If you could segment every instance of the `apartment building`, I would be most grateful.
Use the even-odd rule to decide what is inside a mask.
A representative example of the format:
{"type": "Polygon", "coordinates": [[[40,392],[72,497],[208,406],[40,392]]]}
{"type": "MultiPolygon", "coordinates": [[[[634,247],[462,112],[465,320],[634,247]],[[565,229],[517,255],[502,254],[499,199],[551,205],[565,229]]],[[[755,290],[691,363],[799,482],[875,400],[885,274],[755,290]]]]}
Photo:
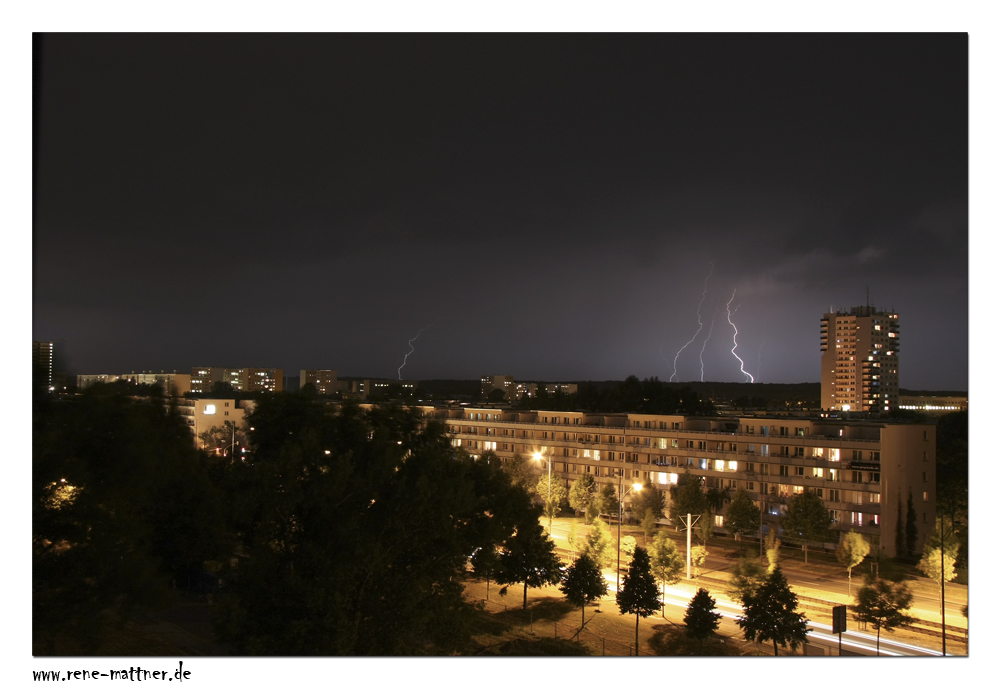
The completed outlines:
{"type": "Polygon", "coordinates": [[[389,394],[393,388],[399,388],[404,391],[415,392],[419,385],[418,380],[370,379],[339,379],[338,384],[339,391],[345,399],[366,399],[373,396],[383,396],[389,394]]]}
{"type": "Polygon", "coordinates": [[[33,341],[33,353],[32,362],[35,369],[42,368],[45,372],[45,383],[50,392],[53,388],[53,342],[33,341]]]}
{"type": "Polygon", "coordinates": [[[886,412],[896,409],[899,404],[899,322],[897,313],[877,310],[874,306],[856,306],[847,311],[840,310],[824,314],[821,320],[821,403],[823,409],[841,411],[886,412]]]}
{"type": "Polygon", "coordinates": [[[167,373],[162,371],[158,373],[150,371],[143,371],[138,373],[134,372],[119,374],[83,374],[75,376],[78,390],[82,390],[96,383],[110,383],[122,381],[137,385],[142,384],[161,386],[165,394],[172,396],[182,396],[191,390],[191,375],[184,373],[167,373]]]}
{"type": "Polygon", "coordinates": [[[488,395],[497,389],[504,391],[504,398],[509,401],[515,398],[514,390],[515,388],[515,382],[513,376],[503,375],[490,375],[481,377],[481,394],[484,398],[490,396],[488,395]]]}
{"type": "MultiPolygon", "coordinates": [[[[517,383],[512,376],[495,375],[481,377],[481,394],[485,399],[494,389],[500,389],[504,391],[504,397],[506,401],[514,401],[525,396],[532,398],[537,397],[539,385],[535,383],[517,383]]],[[[558,392],[564,394],[572,394],[578,392],[578,385],[574,383],[553,383],[544,385],[543,389],[548,394],[554,394],[558,392]]]]}
{"type": "Polygon", "coordinates": [[[214,427],[224,427],[227,421],[233,423],[236,428],[244,430],[245,415],[253,410],[252,402],[245,401],[241,402],[233,399],[183,399],[178,401],[178,411],[191,431],[196,447],[203,448],[203,443],[200,438],[201,434],[214,427]]]}
{"type": "MultiPolygon", "coordinates": [[[[897,509],[900,504],[905,518],[907,497],[912,494],[917,517],[918,547],[933,530],[935,507],[935,425],[793,417],[707,417],[536,411],[522,412],[491,408],[447,408],[419,407],[420,414],[444,421],[453,445],[478,455],[489,448],[507,461],[516,453],[529,457],[538,452],[552,462],[552,472],[568,484],[587,472],[600,483],[627,484],[650,481],[655,488],[668,492],[686,470],[704,480],[706,487],[745,489],[763,512],[764,531],[776,528],[789,498],[806,490],[816,492],[823,500],[838,531],[856,530],[875,546],[894,557],[897,509]]],[[[716,528],[724,527],[723,514],[713,515],[716,528]]]]}
{"type": "Polygon", "coordinates": [[[307,370],[300,370],[299,379],[299,389],[301,389],[307,384],[313,384],[317,394],[322,395],[336,394],[339,390],[336,370],[314,369],[309,369],[307,370]]]}
{"type": "Polygon", "coordinates": [[[222,382],[228,384],[236,391],[243,391],[247,392],[260,391],[279,392],[283,391],[283,370],[279,368],[234,368],[212,367],[193,367],[191,373],[191,392],[208,393],[216,382],[222,382]]]}

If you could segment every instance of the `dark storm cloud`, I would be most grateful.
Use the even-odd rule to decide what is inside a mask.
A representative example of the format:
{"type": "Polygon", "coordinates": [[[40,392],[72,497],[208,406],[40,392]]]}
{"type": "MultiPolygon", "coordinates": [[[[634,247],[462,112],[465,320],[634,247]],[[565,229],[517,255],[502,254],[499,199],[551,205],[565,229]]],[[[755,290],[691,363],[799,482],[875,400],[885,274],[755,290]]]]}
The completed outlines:
{"type": "MultiPolygon", "coordinates": [[[[967,298],[967,43],[965,35],[53,35],[45,38],[36,194],[35,335],[65,338],[79,368],[186,366],[241,357],[386,375],[397,368],[415,331],[448,313],[407,365],[415,376],[471,377],[499,368],[522,377],[613,377],[629,373],[670,375],[666,361],[697,327],[694,312],[710,262],[714,264],[712,303],[738,289],[748,348],[772,347],[774,376],[796,381],[818,377],[817,321],[827,306],[863,303],[864,290],[901,310],[904,328],[956,318],[955,299],[967,298]],[[220,322],[246,322],[236,343],[220,322]],[[114,351],[115,336],[129,339],[128,351],[114,351]]],[[[904,385],[919,386],[926,362],[912,357],[904,368],[904,385]]],[[[941,374],[949,386],[964,386],[966,367],[957,364],[941,374]]],[[[713,370],[733,378],[722,348],[713,370]]],[[[946,345],[965,350],[967,334],[946,345]]]]}

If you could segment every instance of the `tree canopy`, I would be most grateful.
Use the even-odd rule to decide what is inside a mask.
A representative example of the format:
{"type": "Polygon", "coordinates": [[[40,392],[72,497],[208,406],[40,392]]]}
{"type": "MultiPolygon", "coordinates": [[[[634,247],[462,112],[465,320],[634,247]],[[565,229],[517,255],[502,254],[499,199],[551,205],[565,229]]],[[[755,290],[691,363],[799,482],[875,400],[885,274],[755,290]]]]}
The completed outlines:
{"type": "Polygon", "coordinates": [[[679,478],[677,485],[671,488],[671,499],[669,511],[671,521],[678,527],[686,527],[685,517],[688,513],[695,516],[708,512],[708,500],[702,488],[701,479],[686,470],[679,478]]]}
{"type": "Polygon", "coordinates": [[[583,473],[572,484],[568,497],[570,506],[577,512],[587,513],[595,499],[597,491],[595,481],[592,475],[588,473],[583,473]]]}
{"type": "Polygon", "coordinates": [[[639,648],[639,638],[638,633],[639,619],[653,615],[661,606],[657,589],[650,567],[650,557],[644,548],[637,547],[630,566],[623,579],[621,588],[616,595],[616,601],[622,614],[636,614],[635,646],[637,653],[639,648]]]}
{"type": "Polygon", "coordinates": [[[741,555],[743,551],[742,537],[758,532],[761,521],[761,513],[759,508],[755,505],[747,492],[740,488],[736,493],[725,512],[724,527],[730,534],[741,536],[741,555]]]}
{"type": "Polygon", "coordinates": [[[515,533],[503,542],[500,557],[501,567],[497,582],[506,584],[523,583],[523,608],[527,609],[527,591],[529,587],[535,588],[558,583],[562,577],[562,566],[555,552],[555,545],[538,521],[539,511],[533,508],[517,522],[515,533]]]}
{"type": "Polygon", "coordinates": [[[843,535],[836,551],[836,557],[847,569],[849,580],[849,589],[848,594],[851,595],[851,576],[854,567],[861,563],[870,551],[870,545],[861,534],[853,531],[849,531],[843,535]]]}
{"type": "Polygon", "coordinates": [[[805,560],[808,564],[808,542],[827,539],[831,522],[830,515],[821,498],[813,491],[808,490],[800,494],[793,495],[787,505],[786,514],[781,520],[781,526],[785,533],[794,537],[801,541],[805,548],[805,560]]]}
{"type": "Polygon", "coordinates": [[[176,408],[159,396],[158,387],[147,400],[134,399],[128,385],[96,386],[71,400],[57,400],[47,395],[35,396],[33,414],[32,493],[32,568],[33,639],[37,654],[72,654],[94,652],[104,638],[104,631],[139,610],[154,608],[170,599],[173,583],[182,585],[188,572],[202,569],[203,561],[219,559],[225,550],[224,518],[219,493],[210,478],[210,459],[194,448],[192,435],[176,408]]]}
{"type": "Polygon", "coordinates": [[[467,620],[472,607],[463,599],[460,579],[473,552],[507,543],[526,520],[539,517],[524,490],[515,486],[495,462],[477,460],[452,448],[440,423],[423,424],[415,414],[391,406],[362,412],[356,405],[345,404],[336,415],[327,415],[321,405],[299,395],[276,395],[260,400],[249,421],[253,461],[228,463],[225,478],[231,526],[247,556],[227,576],[227,590],[216,605],[218,634],[244,654],[291,655],[411,655],[457,651],[469,639],[467,620]]]}
{"type": "Polygon", "coordinates": [[[797,596],[790,589],[780,567],[776,567],[774,571],[767,576],[763,583],[744,598],[743,604],[744,614],[737,619],[737,623],[743,631],[745,639],[758,643],[769,641],[773,644],[775,657],[778,655],[778,647],[790,647],[793,651],[806,641],[807,624],[804,614],[795,611],[798,606],[797,596]]]}
{"type": "Polygon", "coordinates": [[[664,531],[660,531],[649,549],[651,570],[655,578],[661,585],[661,602],[665,599],[665,585],[673,585],[679,582],[685,567],[685,560],[678,550],[674,542],[664,531]]]}
{"type": "Polygon", "coordinates": [[[666,498],[664,493],[656,488],[650,481],[646,481],[641,490],[633,492],[630,510],[634,519],[640,520],[643,519],[648,511],[652,511],[654,518],[661,518],[666,504],[666,498]]]}
{"type": "Polygon", "coordinates": [[[570,602],[581,607],[581,624],[585,624],[585,605],[607,594],[608,590],[608,585],[599,566],[587,555],[583,554],[574,561],[567,570],[560,588],[570,602]]]}
{"type": "Polygon", "coordinates": [[[856,604],[849,607],[859,622],[873,625],[877,632],[877,655],[879,652],[881,629],[891,631],[901,625],[914,622],[915,618],[905,614],[905,610],[912,606],[913,596],[905,583],[897,583],[880,578],[867,583],[859,589],[856,595],[856,604]]]}
{"type": "Polygon", "coordinates": [[[716,602],[705,588],[699,588],[689,604],[684,617],[687,635],[702,642],[716,631],[720,622],[721,614],[715,611],[716,602]]]}

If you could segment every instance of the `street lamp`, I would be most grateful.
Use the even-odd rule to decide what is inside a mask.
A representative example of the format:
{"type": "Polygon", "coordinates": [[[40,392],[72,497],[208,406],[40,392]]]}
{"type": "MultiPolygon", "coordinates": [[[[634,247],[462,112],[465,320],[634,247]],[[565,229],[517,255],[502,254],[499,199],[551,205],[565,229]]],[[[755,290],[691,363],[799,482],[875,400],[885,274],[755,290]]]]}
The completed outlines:
{"type": "MultiPolygon", "coordinates": [[[[552,535],[552,518],[551,495],[551,457],[545,457],[548,464],[548,496],[546,504],[546,511],[548,512],[549,528],[549,534],[552,535]]],[[[534,461],[540,461],[543,457],[541,452],[536,451],[533,455],[534,461]]]]}
{"type": "Polygon", "coordinates": [[[623,504],[623,500],[626,495],[633,491],[641,491],[642,487],[642,483],[636,483],[624,492],[622,492],[623,484],[622,486],[623,469],[619,469],[619,514],[617,532],[617,551],[616,578],[616,590],[620,589],[620,566],[621,544],[621,528],[623,504]]]}

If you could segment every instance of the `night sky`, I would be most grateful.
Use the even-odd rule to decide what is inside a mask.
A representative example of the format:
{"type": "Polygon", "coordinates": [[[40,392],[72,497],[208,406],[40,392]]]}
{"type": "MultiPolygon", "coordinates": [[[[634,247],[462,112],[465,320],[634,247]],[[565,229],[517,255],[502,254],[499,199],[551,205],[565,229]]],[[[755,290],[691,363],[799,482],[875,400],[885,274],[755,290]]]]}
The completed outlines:
{"type": "Polygon", "coordinates": [[[56,340],[63,367],[78,374],[178,369],[204,365],[336,369],[340,375],[417,378],[476,378],[486,373],[552,381],[655,376],[684,381],[701,379],[700,349],[706,381],[743,381],[725,306],[729,300],[744,368],[763,383],[820,380],[820,317],[831,308],[871,304],[900,313],[900,385],[906,388],[964,390],[968,385],[968,42],[966,34],[546,35],[99,35],[47,34],[36,57],[34,205],[33,339],[56,340]]]}

